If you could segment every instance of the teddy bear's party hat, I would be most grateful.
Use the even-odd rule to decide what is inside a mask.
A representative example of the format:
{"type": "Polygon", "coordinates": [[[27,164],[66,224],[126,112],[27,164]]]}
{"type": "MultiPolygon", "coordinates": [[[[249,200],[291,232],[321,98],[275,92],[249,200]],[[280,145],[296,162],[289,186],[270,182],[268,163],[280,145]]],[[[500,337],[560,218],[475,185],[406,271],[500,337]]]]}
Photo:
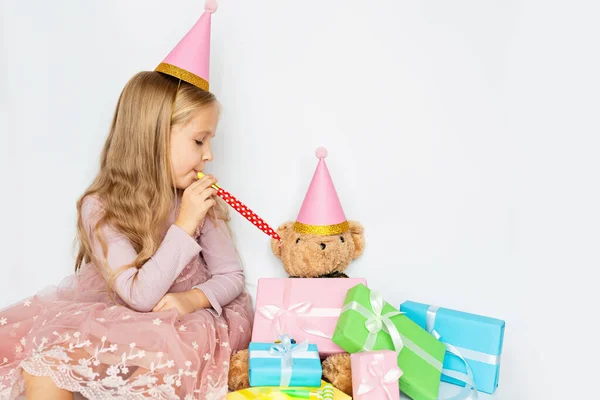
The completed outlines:
{"type": "Polygon", "coordinates": [[[344,233],[349,230],[349,225],[344,213],[334,185],[325,162],[327,151],[325,148],[321,147],[316,149],[316,156],[319,160],[318,164],[296,220],[293,227],[296,232],[300,233],[320,235],[332,235],[344,233]]]}
{"type": "Polygon", "coordinates": [[[217,0],[206,0],[205,5],[205,10],[196,23],[180,41],[160,64],[156,67],[155,71],[167,74],[196,86],[206,91],[209,91],[210,40],[211,36],[211,15],[217,10],[217,0]]]}

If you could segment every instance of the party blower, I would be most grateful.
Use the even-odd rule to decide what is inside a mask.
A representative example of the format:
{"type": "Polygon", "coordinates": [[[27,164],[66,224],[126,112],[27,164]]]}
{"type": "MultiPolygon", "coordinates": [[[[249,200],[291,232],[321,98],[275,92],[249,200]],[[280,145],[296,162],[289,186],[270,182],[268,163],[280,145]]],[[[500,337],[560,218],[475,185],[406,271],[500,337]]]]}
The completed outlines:
{"type": "MultiPolygon", "coordinates": [[[[217,191],[217,195],[230,205],[234,209],[263,232],[274,239],[278,240],[280,247],[282,243],[280,236],[262,219],[254,212],[244,204],[242,203],[235,197],[225,190],[215,184],[211,186],[217,191]]],[[[201,171],[198,174],[198,179],[202,178],[204,175],[201,171]]]]}

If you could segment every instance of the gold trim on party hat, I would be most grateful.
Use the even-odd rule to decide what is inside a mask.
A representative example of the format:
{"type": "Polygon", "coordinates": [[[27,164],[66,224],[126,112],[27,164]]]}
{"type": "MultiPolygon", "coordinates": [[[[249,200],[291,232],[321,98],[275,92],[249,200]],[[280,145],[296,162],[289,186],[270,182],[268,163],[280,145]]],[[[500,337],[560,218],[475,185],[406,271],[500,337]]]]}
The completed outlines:
{"type": "Polygon", "coordinates": [[[339,224],[331,225],[309,225],[301,223],[296,221],[293,226],[294,231],[298,233],[305,234],[311,234],[324,236],[341,234],[350,230],[350,227],[348,221],[345,221],[339,224]]]}
{"type": "Polygon", "coordinates": [[[180,79],[204,90],[209,92],[209,83],[204,79],[186,70],[170,64],[162,62],[156,67],[155,71],[164,73],[180,79]]]}

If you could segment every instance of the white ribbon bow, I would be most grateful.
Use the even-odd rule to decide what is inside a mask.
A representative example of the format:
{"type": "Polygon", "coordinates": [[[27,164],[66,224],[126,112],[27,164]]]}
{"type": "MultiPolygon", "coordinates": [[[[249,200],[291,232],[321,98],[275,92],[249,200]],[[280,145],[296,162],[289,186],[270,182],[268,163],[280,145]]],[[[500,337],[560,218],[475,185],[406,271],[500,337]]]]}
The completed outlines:
{"type": "MultiPolygon", "coordinates": [[[[259,312],[267,319],[272,321],[272,330],[275,336],[281,336],[285,331],[289,332],[289,329],[285,330],[284,329],[283,317],[292,317],[295,326],[308,334],[328,339],[331,339],[331,335],[328,335],[317,329],[307,326],[309,322],[304,322],[303,326],[300,326],[297,318],[308,317],[313,305],[309,302],[302,302],[291,305],[287,308],[283,308],[276,305],[266,305],[259,308],[259,312]]],[[[335,316],[335,313],[331,312],[332,316],[335,316]]],[[[339,316],[339,311],[337,313],[339,316]]]]}
{"type": "Polygon", "coordinates": [[[383,314],[383,309],[386,303],[381,295],[374,291],[370,291],[370,303],[372,311],[356,301],[352,301],[346,304],[342,309],[342,313],[352,310],[357,312],[367,319],[365,322],[365,327],[369,333],[361,351],[372,351],[375,345],[378,336],[381,331],[387,332],[390,336],[396,353],[399,354],[405,346],[422,359],[439,371],[443,370],[441,361],[437,359],[408,338],[404,336],[402,336],[390,318],[406,313],[395,310],[383,314]]]}
{"type": "Polygon", "coordinates": [[[374,291],[370,291],[370,297],[371,311],[358,302],[353,301],[345,305],[342,311],[353,310],[358,312],[366,318],[365,326],[369,333],[364,345],[362,351],[369,351],[373,350],[379,332],[383,330],[390,335],[395,349],[396,353],[400,353],[404,345],[400,334],[390,318],[405,313],[398,311],[391,311],[382,315],[385,302],[382,296],[374,291]]]}
{"type": "MultiPolygon", "coordinates": [[[[460,393],[446,400],[461,400],[478,399],[478,393],[474,382],[472,369],[470,367],[468,363],[459,350],[454,346],[448,343],[442,343],[445,345],[448,352],[455,355],[460,358],[465,365],[467,374],[458,373],[458,372],[445,369],[441,370],[443,374],[450,376],[465,383],[464,387],[460,392],[460,393]]],[[[441,336],[434,328],[436,315],[439,308],[435,306],[430,306],[427,312],[426,321],[426,328],[429,333],[433,335],[436,339],[440,340],[441,336]]]]}
{"type": "Polygon", "coordinates": [[[358,388],[357,396],[361,396],[370,392],[379,387],[383,389],[387,396],[388,400],[393,400],[392,394],[387,386],[389,384],[399,380],[403,373],[401,369],[397,367],[393,367],[386,372],[384,372],[382,362],[384,357],[380,354],[375,354],[375,360],[370,362],[367,368],[371,379],[363,379],[358,388]]]}
{"type": "Polygon", "coordinates": [[[305,341],[295,346],[294,347],[289,336],[290,335],[284,335],[280,336],[281,343],[272,346],[269,351],[270,355],[281,357],[281,369],[280,386],[285,387],[289,386],[292,378],[293,360],[293,353],[298,352],[304,352],[308,350],[309,342],[305,341]]]}

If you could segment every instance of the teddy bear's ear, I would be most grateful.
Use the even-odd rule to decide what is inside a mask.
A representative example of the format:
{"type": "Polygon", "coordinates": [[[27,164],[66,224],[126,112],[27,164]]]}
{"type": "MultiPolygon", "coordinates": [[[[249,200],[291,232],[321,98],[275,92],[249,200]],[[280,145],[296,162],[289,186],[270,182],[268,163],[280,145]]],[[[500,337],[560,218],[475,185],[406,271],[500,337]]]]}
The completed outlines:
{"type": "Polygon", "coordinates": [[[355,221],[349,221],[351,235],[354,242],[355,248],[353,259],[355,259],[361,256],[364,250],[365,245],[364,234],[364,228],[359,222],[355,221]]]}
{"type": "MultiPolygon", "coordinates": [[[[294,223],[293,221],[288,221],[279,227],[276,231],[281,238],[284,244],[292,231],[294,223]]],[[[281,248],[278,241],[274,239],[271,239],[271,248],[275,256],[281,259],[281,248]]]]}

